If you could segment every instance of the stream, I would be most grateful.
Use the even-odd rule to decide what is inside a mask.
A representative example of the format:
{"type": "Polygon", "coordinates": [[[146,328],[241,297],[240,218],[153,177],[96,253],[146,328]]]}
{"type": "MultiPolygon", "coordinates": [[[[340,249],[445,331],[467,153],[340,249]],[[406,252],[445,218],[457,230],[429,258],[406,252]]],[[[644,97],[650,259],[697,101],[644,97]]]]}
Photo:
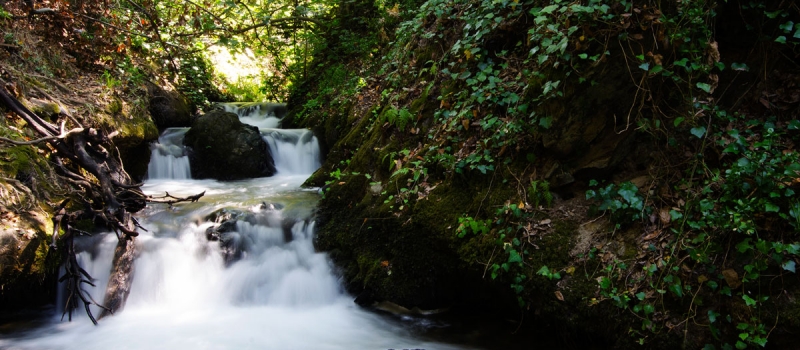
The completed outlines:
{"type": "MultiPolygon", "coordinates": [[[[316,137],[307,130],[278,130],[279,118],[257,107],[241,108],[231,103],[225,109],[239,114],[242,121],[259,127],[276,162],[277,174],[271,177],[229,182],[192,179],[182,140],[187,129],[167,129],[152,147],[152,157],[143,191],[151,195],[187,196],[206,191],[199,202],[173,205],[151,204],[137,216],[147,232],[140,231],[132,290],[124,310],[93,325],[81,309],[76,310],[70,323],[59,311],[51,310],[33,326],[0,335],[0,349],[463,349],[468,347],[433,340],[418,329],[440,325],[427,325],[427,319],[402,319],[364,310],[353,303],[353,297],[344,292],[339,277],[326,254],[315,251],[313,244],[314,226],[313,209],[319,199],[318,189],[307,189],[300,186],[322,162],[316,137]],[[238,220],[224,243],[207,239],[206,230],[215,224],[205,218],[221,208],[243,212],[247,220],[238,220]],[[230,259],[231,246],[238,252],[237,259],[230,259]]],[[[97,301],[102,301],[117,238],[112,232],[76,239],[80,263],[96,280],[97,288],[85,286],[97,301]]],[[[63,305],[63,291],[55,305],[63,305]]]]}

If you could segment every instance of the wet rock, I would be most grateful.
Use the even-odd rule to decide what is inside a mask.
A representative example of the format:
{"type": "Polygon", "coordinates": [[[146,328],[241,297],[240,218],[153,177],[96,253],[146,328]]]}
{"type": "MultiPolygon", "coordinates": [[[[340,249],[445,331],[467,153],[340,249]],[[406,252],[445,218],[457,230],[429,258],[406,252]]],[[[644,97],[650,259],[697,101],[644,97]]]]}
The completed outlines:
{"type": "Polygon", "coordinates": [[[270,176],[274,174],[276,170],[266,142],[262,138],[258,128],[241,123],[236,114],[215,110],[199,117],[193,122],[191,128],[185,136],[185,145],[191,148],[189,153],[192,175],[197,179],[208,178],[223,180],[235,180],[249,178],[270,176]]]}
{"type": "Polygon", "coordinates": [[[179,92],[174,90],[167,90],[154,84],[148,84],[148,91],[150,98],[149,112],[153,121],[160,131],[170,127],[188,127],[191,123],[191,114],[190,105],[188,99],[179,92]]]}
{"type": "Polygon", "coordinates": [[[237,221],[253,221],[252,214],[242,211],[224,208],[216,211],[205,217],[205,221],[212,221],[217,224],[206,229],[206,237],[208,241],[216,241],[220,242],[220,249],[224,260],[227,266],[241,259],[243,255],[243,248],[241,242],[241,236],[237,231],[237,221]]]}

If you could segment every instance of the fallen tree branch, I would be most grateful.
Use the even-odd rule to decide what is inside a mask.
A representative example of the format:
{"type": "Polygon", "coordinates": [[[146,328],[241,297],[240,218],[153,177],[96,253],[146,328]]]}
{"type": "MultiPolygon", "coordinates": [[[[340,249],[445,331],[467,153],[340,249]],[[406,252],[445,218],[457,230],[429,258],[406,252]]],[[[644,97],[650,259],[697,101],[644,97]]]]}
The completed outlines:
{"type": "Polygon", "coordinates": [[[153,203],[159,203],[166,204],[170,205],[182,202],[197,202],[200,198],[204,196],[205,190],[201,193],[190,196],[181,198],[182,197],[177,197],[170,195],[167,191],[165,196],[157,197],[151,196],[147,196],[147,201],[153,203]]]}

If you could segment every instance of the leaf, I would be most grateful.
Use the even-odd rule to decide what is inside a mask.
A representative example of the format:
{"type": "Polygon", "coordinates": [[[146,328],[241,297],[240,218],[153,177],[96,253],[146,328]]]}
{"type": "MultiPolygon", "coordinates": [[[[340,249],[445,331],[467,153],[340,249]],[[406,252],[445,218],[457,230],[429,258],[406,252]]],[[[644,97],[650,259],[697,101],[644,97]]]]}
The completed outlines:
{"type": "Polygon", "coordinates": [[[649,315],[654,313],[655,310],[653,305],[651,304],[645,304],[643,308],[645,315],[649,315]]]}
{"type": "Polygon", "coordinates": [[[744,63],[735,63],[735,62],[731,64],[731,68],[736,71],[749,71],[749,67],[744,63]]]}
{"type": "Polygon", "coordinates": [[[663,71],[663,66],[661,65],[657,65],[653,67],[649,71],[651,75],[654,75],[659,73],[663,71]]]}
{"type": "Polygon", "coordinates": [[[710,85],[706,83],[698,82],[696,85],[697,87],[707,93],[711,93],[711,85],[710,85]]]}
{"type": "Polygon", "coordinates": [[[648,71],[650,67],[650,63],[646,62],[639,65],[639,68],[645,71],[648,71]]]}
{"type": "Polygon", "coordinates": [[[744,294],[743,293],[742,298],[745,302],[747,306],[755,306],[757,303],[757,301],[746,294],[744,294]]]}
{"type": "Polygon", "coordinates": [[[646,295],[646,293],[642,292],[640,292],[636,294],[637,299],[640,300],[640,301],[645,299],[646,295]]]}
{"type": "Polygon", "coordinates": [[[550,272],[548,267],[546,266],[542,266],[537,272],[538,275],[541,275],[546,276],[550,275],[550,272]]]}
{"type": "Polygon", "coordinates": [[[560,301],[564,301],[564,297],[562,293],[559,291],[555,291],[554,293],[556,298],[560,301]]]}
{"type": "Polygon", "coordinates": [[[683,290],[679,281],[678,283],[676,283],[669,285],[668,289],[672,292],[677,296],[679,297],[679,298],[683,296],[683,290]]]}
{"type": "Polygon", "coordinates": [[[710,323],[714,323],[719,315],[719,313],[715,312],[712,310],[708,310],[707,314],[710,323]]]}
{"type": "Polygon", "coordinates": [[[538,12],[541,14],[547,14],[551,13],[557,9],[558,7],[558,5],[554,5],[556,4],[547,6],[540,11],[538,12]]]}
{"type": "Polygon", "coordinates": [[[778,36],[774,41],[778,43],[785,44],[786,42],[786,37],[784,36],[778,36]]]}
{"type": "Polygon", "coordinates": [[[549,56],[544,54],[538,56],[538,62],[540,65],[547,61],[549,56]]]}
{"type": "Polygon", "coordinates": [[[796,130],[800,129],[800,121],[796,120],[793,120],[789,122],[788,129],[791,130],[796,130]]]}
{"type": "Polygon", "coordinates": [[[787,271],[789,271],[793,273],[796,273],[796,264],[794,260],[789,260],[782,264],[782,268],[787,271]]]}
{"type": "Polygon", "coordinates": [[[684,68],[686,67],[688,62],[688,58],[683,58],[683,59],[676,61],[673,64],[677,66],[684,67],[684,68]]]}
{"type": "Polygon", "coordinates": [[[599,282],[601,288],[605,290],[605,289],[609,289],[611,285],[611,281],[610,279],[606,277],[602,277],[599,282]]]}
{"type": "Polygon", "coordinates": [[[768,202],[766,203],[765,204],[765,211],[768,212],[779,212],[779,206],[776,205],[768,202]]]}
{"type": "Polygon", "coordinates": [[[522,262],[522,258],[516,250],[512,249],[510,251],[509,249],[509,254],[508,263],[520,263],[522,262]]]}
{"type": "Polygon", "coordinates": [[[674,120],[673,125],[676,127],[680,125],[685,119],[685,117],[679,117],[674,120]]]}
{"type": "Polygon", "coordinates": [[[702,126],[698,126],[698,127],[693,128],[690,130],[691,134],[697,137],[698,138],[702,138],[706,131],[706,128],[702,126]]]}

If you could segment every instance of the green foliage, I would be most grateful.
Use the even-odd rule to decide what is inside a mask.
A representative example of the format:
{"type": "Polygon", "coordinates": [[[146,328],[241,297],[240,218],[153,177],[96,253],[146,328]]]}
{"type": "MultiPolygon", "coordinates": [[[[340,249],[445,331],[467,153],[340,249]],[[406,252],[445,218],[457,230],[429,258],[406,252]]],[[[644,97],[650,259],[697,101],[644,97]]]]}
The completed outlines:
{"type": "Polygon", "coordinates": [[[387,122],[391,124],[396,126],[402,132],[408,124],[414,120],[414,116],[405,108],[397,109],[390,106],[382,115],[382,122],[387,122]]]}
{"type": "Polygon", "coordinates": [[[483,234],[488,234],[491,224],[491,220],[477,220],[469,216],[463,215],[459,220],[459,225],[456,231],[458,237],[461,238],[465,237],[469,232],[476,235],[483,234]]]}
{"type": "Polygon", "coordinates": [[[215,78],[213,69],[209,60],[200,54],[190,55],[179,59],[179,73],[178,71],[179,82],[177,87],[192,103],[195,107],[206,107],[210,105],[212,101],[220,101],[224,99],[213,82],[215,78]]]}
{"type": "MultiPolygon", "coordinates": [[[[629,224],[641,219],[652,211],[652,208],[645,206],[644,199],[639,193],[638,189],[632,182],[625,182],[618,186],[614,184],[609,184],[604,187],[600,187],[595,190],[586,190],[586,199],[593,199],[601,202],[597,210],[610,212],[613,221],[619,225],[629,224]]],[[[591,180],[589,185],[593,187],[598,185],[597,181],[591,180]]]]}
{"type": "Polygon", "coordinates": [[[532,180],[530,185],[528,189],[528,199],[532,204],[535,207],[543,206],[548,207],[552,206],[553,196],[550,190],[550,186],[548,181],[542,180],[532,180]]]}

